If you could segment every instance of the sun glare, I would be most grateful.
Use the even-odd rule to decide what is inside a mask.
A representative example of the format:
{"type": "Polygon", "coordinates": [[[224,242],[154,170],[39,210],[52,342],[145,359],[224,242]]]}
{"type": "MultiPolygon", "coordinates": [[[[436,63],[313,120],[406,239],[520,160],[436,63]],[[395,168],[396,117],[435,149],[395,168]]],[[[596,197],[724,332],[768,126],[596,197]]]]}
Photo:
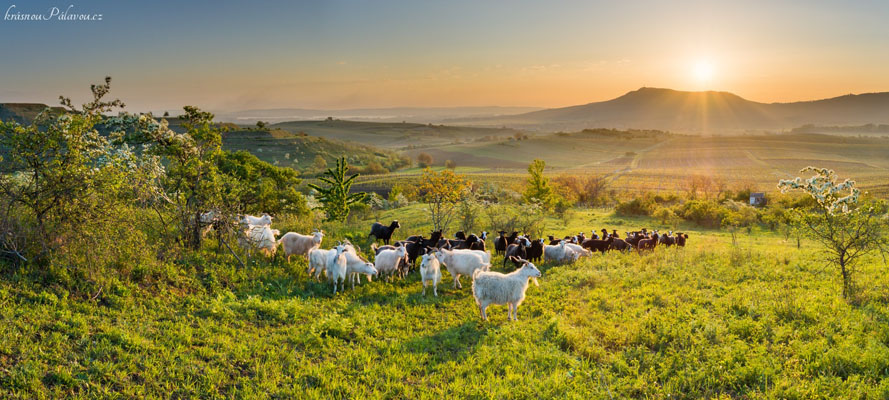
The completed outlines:
{"type": "Polygon", "coordinates": [[[693,76],[699,83],[704,84],[709,84],[712,80],[715,72],[714,65],[710,61],[706,60],[699,60],[693,64],[692,72],[693,76]]]}

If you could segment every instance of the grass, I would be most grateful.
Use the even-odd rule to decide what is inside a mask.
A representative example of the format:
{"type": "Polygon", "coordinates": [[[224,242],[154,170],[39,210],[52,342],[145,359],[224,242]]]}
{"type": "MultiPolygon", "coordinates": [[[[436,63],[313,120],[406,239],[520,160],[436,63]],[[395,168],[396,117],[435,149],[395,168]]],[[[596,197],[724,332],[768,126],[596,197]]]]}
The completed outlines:
{"type": "MultiPolygon", "coordinates": [[[[15,271],[6,271],[0,286],[0,398],[83,397],[512,398],[886,398],[889,394],[889,283],[883,263],[872,259],[861,268],[859,306],[841,301],[839,279],[817,261],[812,245],[804,241],[802,250],[773,234],[755,229],[733,247],[728,233],[681,227],[692,234],[686,249],[661,249],[649,254],[606,254],[571,265],[542,265],[541,287],[532,286],[514,324],[506,320],[506,307],[492,306],[487,323],[480,320],[466,280],[461,291],[444,282],[439,288],[439,297],[423,296],[416,272],[405,281],[367,283],[334,297],[329,286],[307,279],[304,261],[254,260],[243,270],[231,260],[213,255],[212,246],[164,273],[177,278],[164,283],[117,283],[93,299],[74,296],[57,287],[40,285],[15,271]]],[[[567,226],[548,220],[548,232],[563,234],[603,227],[622,229],[657,225],[648,220],[618,218],[603,210],[581,210],[567,226]]],[[[419,206],[379,214],[380,221],[399,216],[404,227],[398,237],[428,229],[419,206]]],[[[327,227],[326,247],[344,235],[361,237],[368,220],[343,227],[327,227]]],[[[299,221],[280,221],[285,231],[299,221]]]]}

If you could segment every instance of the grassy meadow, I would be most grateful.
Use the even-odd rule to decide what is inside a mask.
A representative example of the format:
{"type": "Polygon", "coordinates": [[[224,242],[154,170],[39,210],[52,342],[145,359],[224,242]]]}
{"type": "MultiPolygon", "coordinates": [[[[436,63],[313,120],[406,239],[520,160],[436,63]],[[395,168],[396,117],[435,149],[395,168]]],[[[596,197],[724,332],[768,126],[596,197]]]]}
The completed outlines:
{"type": "MultiPolygon", "coordinates": [[[[0,289],[0,398],[191,397],[222,398],[701,398],[889,398],[889,283],[882,260],[867,260],[859,275],[859,301],[844,302],[837,273],[818,262],[816,248],[755,227],[739,234],[736,246],[727,232],[680,226],[690,237],[687,248],[659,248],[651,254],[598,254],[571,265],[541,265],[540,287],[530,286],[516,322],[508,322],[504,306],[491,306],[488,323],[481,321],[465,277],[463,290],[454,290],[445,271],[438,297],[422,296],[418,273],[392,283],[373,281],[333,297],[330,286],[308,279],[305,260],[252,259],[245,269],[225,255],[216,255],[214,244],[163,271],[141,271],[142,281],[120,282],[93,296],[71,295],[60,288],[31,281],[27,271],[5,272],[0,289]]],[[[610,210],[578,209],[568,223],[547,219],[545,232],[560,235],[598,229],[666,228],[649,219],[616,217],[610,210]]],[[[429,232],[420,205],[377,214],[381,222],[399,218],[404,226],[394,236],[429,232]]],[[[325,248],[345,237],[359,244],[371,220],[358,220],[345,225],[325,224],[325,248]]],[[[282,232],[306,230],[311,221],[283,220],[274,223],[282,232]]],[[[494,257],[495,270],[503,270],[500,257],[494,257]]]]}

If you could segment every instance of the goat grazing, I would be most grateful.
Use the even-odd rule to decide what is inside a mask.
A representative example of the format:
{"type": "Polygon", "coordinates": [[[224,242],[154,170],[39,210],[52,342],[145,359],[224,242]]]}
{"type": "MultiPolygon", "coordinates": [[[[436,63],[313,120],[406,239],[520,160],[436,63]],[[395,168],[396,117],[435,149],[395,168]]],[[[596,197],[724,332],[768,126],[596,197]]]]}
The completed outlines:
{"type": "Polygon", "coordinates": [[[566,246],[570,243],[566,241],[562,241],[556,245],[550,245],[544,246],[544,262],[552,261],[558,263],[563,263],[576,261],[580,253],[575,252],[566,246]]]}
{"type": "Polygon", "coordinates": [[[479,269],[487,271],[491,266],[490,262],[485,262],[482,256],[476,251],[466,251],[439,249],[434,254],[440,263],[444,265],[454,280],[454,288],[459,289],[463,287],[458,278],[462,275],[471,276],[474,271],[479,269]]]}

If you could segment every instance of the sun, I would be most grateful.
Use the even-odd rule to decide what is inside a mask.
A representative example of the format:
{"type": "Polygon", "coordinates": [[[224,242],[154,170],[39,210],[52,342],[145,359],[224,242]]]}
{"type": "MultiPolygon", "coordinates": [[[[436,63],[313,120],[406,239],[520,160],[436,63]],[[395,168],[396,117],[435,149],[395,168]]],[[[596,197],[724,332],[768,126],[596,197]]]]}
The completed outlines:
{"type": "Polygon", "coordinates": [[[715,68],[712,62],[708,60],[698,60],[693,64],[692,69],[692,74],[695,80],[703,84],[707,84],[711,82],[714,76],[715,72],[715,68]]]}

